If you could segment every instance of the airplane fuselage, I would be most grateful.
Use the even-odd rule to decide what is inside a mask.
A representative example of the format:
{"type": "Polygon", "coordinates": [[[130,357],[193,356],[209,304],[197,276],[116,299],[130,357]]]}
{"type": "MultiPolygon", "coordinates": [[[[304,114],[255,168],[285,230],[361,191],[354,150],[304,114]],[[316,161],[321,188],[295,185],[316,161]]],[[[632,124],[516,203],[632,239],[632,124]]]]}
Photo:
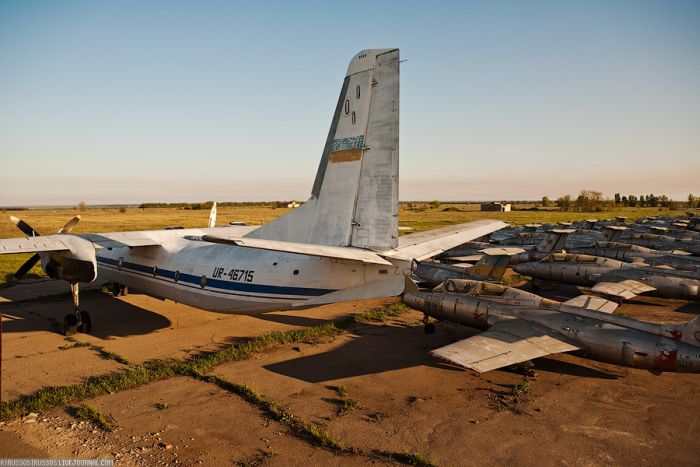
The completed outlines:
{"type": "Polygon", "coordinates": [[[97,252],[98,277],[144,291],[149,295],[212,311],[241,313],[245,314],[288,309],[294,306],[303,306],[304,301],[339,290],[400,273],[395,267],[382,265],[347,263],[334,260],[287,253],[216,244],[174,236],[163,242],[160,246],[102,249],[97,252]]]}

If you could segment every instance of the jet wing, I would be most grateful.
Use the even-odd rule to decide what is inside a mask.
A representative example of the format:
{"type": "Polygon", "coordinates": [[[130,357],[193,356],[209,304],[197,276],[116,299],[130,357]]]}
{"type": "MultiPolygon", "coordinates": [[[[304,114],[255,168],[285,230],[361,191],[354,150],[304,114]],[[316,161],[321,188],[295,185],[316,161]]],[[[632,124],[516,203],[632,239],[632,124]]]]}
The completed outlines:
{"type": "Polygon", "coordinates": [[[584,308],[609,313],[613,313],[618,306],[618,304],[608,300],[598,297],[587,295],[581,295],[561,303],[567,305],[575,307],[584,308]]]}
{"type": "Polygon", "coordinates": [[[211,235],[203,235],[202,240],[214,243],[231,245],[240,247],[260,249],[280,252],[334,259],[344,261],[386,265],[391,266],[393,264],[371,251],[348,247],[341,247],[324,245],[306,244],[282,241],[248,238],[226,237],[211,235]]]}
{"type": "Polygon", "coordinates": [[[0,254],[30,253],[37,252],[60,251],[71,250],[68,246],[62,242],[59,235],[49,235],[45,236],[0,239],[0,254]]]}
{"type": "Polygon", "coordinates": [[[508,319],[497,323],[486,332],[431,351],[431,355],[479,372],[484,372],[555,353],[577,350],[581,348],[565,340],[565,337],[540,325],[522,319],[508,319]]]}
{"type": "Polygon", "coordinates": [[[592,291],[612,296],[618,296],[624,299],[631,299],[642,293],[656,290],[656,288],[635,280],[629,279],[616,281],[612,278],[607,278],[597,283],[591,288],[592,291]]]}
{"type": "Polygon", "coordinates": [[[414,259],[418,261],[432,257],[450,249],[507,227],[506,223],[493,220],[481,220],[462,224],[453,225],[418,233],[411,234],[399,237],[399,247],[380,254],[385,257],[410,261],[414,259]]]}

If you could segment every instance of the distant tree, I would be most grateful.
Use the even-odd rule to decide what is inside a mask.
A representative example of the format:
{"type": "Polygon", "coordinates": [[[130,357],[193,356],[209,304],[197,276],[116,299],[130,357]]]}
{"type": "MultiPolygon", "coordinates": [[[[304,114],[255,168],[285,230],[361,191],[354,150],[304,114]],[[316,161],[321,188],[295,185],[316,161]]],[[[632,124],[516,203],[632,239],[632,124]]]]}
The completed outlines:
{"type": "Polygon", "coordinates": [[[551,202],[549,198],[547,196],[543,196],[542,199],[542,205],[543,207],[547,207],[551,206],[551,202]]]}
{"type": "Polygon", "coordinates": [[[640,195],[639,199],[638,204],[640,207],[644,207],[646,204],[646,200],[645,195],[640,195]]]}
{"type": "Polygon", "coordinates": [[[614,198],[615,201],[614,202],[615,205],[618,206],[621,204],[621,197],[619,193],[615,193],[614,198]]]}
{"type": "Polygon", "coordinates": [[[78,210],[83,211],[87,210],[86,209],[86,203],[84,201],[80,201],[78,205],[78,210]]]}
{"type": "Polygon", "coordinates": [[[127,208],[125,206],[121,206],[120,208],[119,206],[119,212],[121,213],[125,213],[127,212],[127,208]]]}
{"type": "Polygon", "coordinates": [[[638,198],[634,195],[629,195],[628,198],[628,202],[630,207],[636,207],[638,204],[638,198]]]}
{"type": "Polygon", "coordinates": [[[690,208],[694,208],[698,206],[698,198],[694,195],[691,192],[688,196],[688,207],[690,208]]]}
{"type": "Polygon", "coordinates": [[[441,206],[441,202],[438,200],[433,200],[430,204],[431,208],[436,209],[437,209],[441,206]]]}
{"type": "Polygon", "coordinates": [[[629,207],[629,201],[627,197],[628,196],[622,196],[621,201],[623,206],[627,207],[628,205],[629,207]]]}
{"type": "Polygon", "coordinates": [[[571,204],[571,196],[567,194],[567,195],[558,198],[556,202],[556,203],[560,210],[565,211],[566,211],[570,210],[571,204]]]}

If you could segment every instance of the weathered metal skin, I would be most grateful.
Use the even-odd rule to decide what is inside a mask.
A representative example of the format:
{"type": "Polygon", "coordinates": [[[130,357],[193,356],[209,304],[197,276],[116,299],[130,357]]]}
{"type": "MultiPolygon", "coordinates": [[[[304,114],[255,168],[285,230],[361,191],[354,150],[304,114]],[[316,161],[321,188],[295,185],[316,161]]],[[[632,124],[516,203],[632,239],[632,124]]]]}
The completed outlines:
{"type": "Polygon", "coordinates": [[[700,317],[681,325],[659,325],[594,311],[572,307],[559,311],[528,306],[521,307],[482,298],[446,293],[416,292],[405,294],[404,302],[411,307],[421,311],[432,317],[457,323],[484,330],[503,320],[516,318],[532,322],[550,329],[562,335],[562,339],[575,343],[582,349],[579,353],[583,356],[614,364],[649,370],[655,373],[668,372],[700,373],[700,317]]]}
{"type": "Polygon", "coordinates": [[[95,280],[97,276],[97,264],[95,250],[93,245],[90,241],[77,237],[69,235],[64,235],[63,241],[71,250],[60,252],[40,253],[42,267],[49,277],[53,279],[61,279],[72,283],[81,282],[91,282],[95,280]]]}
{"type": "Polygon", "coordinates": [[[695,273],[668,269],[638,266],[604,258],[600,258],[594,262],[580,262],[573,258],[569,261],[549,261],[521,263],[515,266],[514,270],[521,274],[544,280],[550,280],[575,285],[592,286],[601,281],[620,280],[632,279],[658,289],[648,294],[669,298],[696,300],[700,299],[700,277],[695,273]]]}
{"type": "Polygon", "coordinates": [[[640,263],[644,265],[655,267],[662,266],[668,266],[678,270],[689,271],[697,271],[700,267],[700,257],[671,254],[664,254],[655,250],[634,245],[618,243],[613,247],[595,246],[571,249],[570,252],[597,256],[633,263],[633,264],[640,263]]]}
{"type": "Polygon", "coordinates": [[[649,234],[636,234],[632,236],[621,238],[620,241],[626,243],[642,246],[662,251],[671,251],[679,250],[687,252],[696,256],[700,256],[700,242],[692,240],[679,240],[672,237],[649,234]]]}

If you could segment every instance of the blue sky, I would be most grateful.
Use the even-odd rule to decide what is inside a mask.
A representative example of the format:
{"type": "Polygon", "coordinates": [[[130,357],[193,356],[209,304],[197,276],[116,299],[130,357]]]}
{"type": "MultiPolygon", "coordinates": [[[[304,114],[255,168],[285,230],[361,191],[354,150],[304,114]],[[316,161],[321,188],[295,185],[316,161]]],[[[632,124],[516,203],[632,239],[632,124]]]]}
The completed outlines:
{"type": "Polygon", "coordinates": [[[122,203],[161,201],[307,199],[348,60],[362,48],[401,47],[401,194],[401,199],[532,199],[594,189],[612,193],[666,193],[680,199],[700,190],[700,1],[363,2],[63,1],[0,1],[0,205],[31,204],[122,203]]]}

